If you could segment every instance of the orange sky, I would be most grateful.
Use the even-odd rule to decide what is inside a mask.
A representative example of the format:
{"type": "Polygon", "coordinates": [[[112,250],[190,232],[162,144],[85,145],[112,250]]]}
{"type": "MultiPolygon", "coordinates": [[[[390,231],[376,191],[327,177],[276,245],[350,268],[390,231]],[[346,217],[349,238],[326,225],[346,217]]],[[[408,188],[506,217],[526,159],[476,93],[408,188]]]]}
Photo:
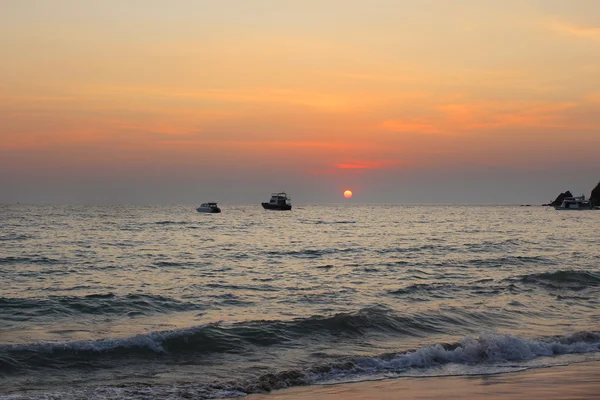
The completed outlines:
{"type": "Polygon", "coordinates": [[[252,202],[276,190],[286,189],[301,201],[342,201],[343,188],[354,190],[354,201],[403,202],[455,202],[464,194],[481,202],[545,202],[566,189],[587,194],[600,178],[600,4],[596,0],[480,1],[306,1],[297,4],[271,0],[209,2],[188,0],[170,1],[111,1],[40,0],[31,2],[9,1],[0,4],[0,46],[3,50],[0,78],[0,182],[4,187],[0,201],[96,202],[100,190],[106,202],[197,202],[202,195],[228,202],[252,202]],[[489,186],[487,195],[480,189],[483,181],[489,186]]]}

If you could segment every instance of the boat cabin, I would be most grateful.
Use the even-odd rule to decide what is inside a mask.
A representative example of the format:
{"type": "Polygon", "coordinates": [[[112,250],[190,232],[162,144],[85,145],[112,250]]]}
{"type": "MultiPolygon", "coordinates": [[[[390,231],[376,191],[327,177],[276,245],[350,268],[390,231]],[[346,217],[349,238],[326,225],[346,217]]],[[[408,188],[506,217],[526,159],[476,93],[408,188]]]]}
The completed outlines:
{"type": "Polygon", "coordinates": [[[274,205],[279,204],[288,204],[290,200],[285,192],[280,192],[278,193],[273,193],[271,196],[269,203],[274,205]]]}

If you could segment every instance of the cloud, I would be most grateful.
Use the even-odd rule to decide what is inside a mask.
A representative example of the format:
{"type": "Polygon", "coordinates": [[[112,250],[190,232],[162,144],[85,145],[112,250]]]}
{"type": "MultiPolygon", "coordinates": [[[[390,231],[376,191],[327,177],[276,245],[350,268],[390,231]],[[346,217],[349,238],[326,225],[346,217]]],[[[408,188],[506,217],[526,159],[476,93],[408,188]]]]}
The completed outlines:
{"type": "Polygon", "coordinates": [[[590,117],[581,118],[590,104],[599,104],[599,94],[592,94],[577,101],[494,101],[484,100],[443,104],[433,107],[434,112],[423,108],[421,112],[430,114],[419,117],[399,119],[388,119],[378,123],[377,127],[384,130],[403,134],[403,139],[408,139],[410,134],[414,136],[425,135],[450,136],[483,133],[494,130],[506,128],[552,128],[589,129],[591,122],[590,117]]]}
{"type": "Polygon", "coordinates": [[[433,124],[429,122],[422,120],[401,120],[394,119],[383,121],[379,126],[385,130],[396,132],[416,133],[421,134],[437,134],[444,133],[433,124]]]}
{"type": "Polygon", "coordinates": [[[396,160],[384,160],[368,161],[364,160],[358,161],[350,161],[342,163],[334,164],[334,167],[338,169],[385,169],[393,167],[398,165],[405,164],[405,162],[396,160]]]}
{"type": "Polygon", "coordinates": [[[397,166],[404,165],[408,165],[409,161],[393,160],[386,159],[384,160],[349,160],[334,164],[329,167],[307,170],[308,174],[321,176],[342,175],[361,175],[368,171],[390,169],[397,166]]]}
{"type": "Polygon", "coordinates": [[[586,27],[573,24],[561,21],[554,21],[550,24],[553,30],[563,34],[573,36],[592,39],[595,40],[600,40],[600,27],[586,27]]]}
{"type": "Polygon", "coordinates": [[[551,102],[543,101],[521,102],[502,102],[480,101],[482,102],[448,104],[437,107],[445,116],[445,125],[457,131],[468,131],[507,127],[558,127],[565,126],[567,117],[563,112],[578,107],[578,102],[551,102]]]}
{"type": "Polygon", "coordinates": [[[586,99],[589,103],[591,103],[595,105],[600,105],[600,92],[596,93],[593,93],[587,96],[586,99]]]}
{"type": "Polygon", "coordinates": [[[326,176],[337,175],[341,175],[343,171],[338,169],[314,169],[307,171],[309,175],[326,176]]]}
{"type": "Polygon", "coordinates": [[[355,111],[359,103],[348,96],[329,92],[262,87],[248,88],[222,89],[207,88],[179,90],[168,88],[155,88],[140,86],[124,86],[108,87],[100,86],[89,89],[96,94],[110,98],[116,95],[120,97],[127,96],[137,96],[143,99],[150,98],[157,98],[166,101],[184,102],[184,104],[193,105],[201,101],[204,106],[208,101],[213,107],[220,104],[235,105],[271,105],[279,108],[283,105],[299,106],[323,111],[338,112],[355,111]]]}

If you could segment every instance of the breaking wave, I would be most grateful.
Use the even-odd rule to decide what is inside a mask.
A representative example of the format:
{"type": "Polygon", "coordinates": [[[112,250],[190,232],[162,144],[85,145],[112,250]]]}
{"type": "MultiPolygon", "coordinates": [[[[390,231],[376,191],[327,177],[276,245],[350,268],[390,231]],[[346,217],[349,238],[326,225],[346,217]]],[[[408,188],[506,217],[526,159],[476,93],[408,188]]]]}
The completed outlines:
{"type": "MultiPolygon", "coordinates": [[[[292,346],[307,342],[320,343],[350,341],[378,334],[385,334],[395,337],[425,337],[432,333],[441,333],[478,323],[493,326],[499,317],[492,313],[470,313],[457,309],[443,313],[433,312],[417,315],[398,315],[385,307],[366,308],[354,313],[340,313],[330,316],[316,316],[291,320],[251,321],[229,324],[216,322],[184,329],[154,332],[123,338],[61,342],[50,342],[4,345],[0,347],[0,357],[11,362],[5,362],[4,366],[10,370],[17,366],[23,370],[31,368],[68,368],[70,362],[76,366],[81,362],[86,363],[108,358],[114,361],[134,357],[146,359],[161,355],[167,358],[181,355],[202,357],[213,353],[230,354],[240,354],[255,353],[257,349],[275,346],[292,346]]],[[[150,298],[154,302],[172,302],[167,299],[150,298]]],[[[184,309],[193,306],[185,303],[175,303],[184,309]]],[[[147,299],[140,298],[144,305],[147,299]]],[[[95,297],[100,303],[103,298],[95,297]]]]}
{"type": "MultiPolygon", "coordinates": [[[[575,354],[600,353],[600,334],[596,332],[580,332],[564,336],[529,339],[509,334],[501,334],[490,332],[477,337],[467,336],[455,344],[439,343],[404,352],[365,357],[346,357],[337,361],[319,364],[314,364],[304,368],[293,368],[265,373],[249,378],[202,383],[188,383],[164,385],[147,385],[133,384],[73,390],[67,393],[60,393],[61,399],[90,398],[120,398],[124,399],[159,398],[181,399],[186,398],[208,399],[228,397],[236,397],[295,386],[333,382],[369,380],[412,372],[412,376],[429,376],[433,374],[431,369],[451,363],[468,367],[478,366],[478,374],[494,373],[509,369],[525,369],[531,367],[521,363],[540,358],[575,354]],[[510,368],[504,365],[510,362],[510,368]]],[[[19,367],[18,363],[6,355],[6,348],[0,354],[0,372],[5,372],[19,367]]],[[[30,399],[54,398],[51,393],[30,396],[30,399]]]]}

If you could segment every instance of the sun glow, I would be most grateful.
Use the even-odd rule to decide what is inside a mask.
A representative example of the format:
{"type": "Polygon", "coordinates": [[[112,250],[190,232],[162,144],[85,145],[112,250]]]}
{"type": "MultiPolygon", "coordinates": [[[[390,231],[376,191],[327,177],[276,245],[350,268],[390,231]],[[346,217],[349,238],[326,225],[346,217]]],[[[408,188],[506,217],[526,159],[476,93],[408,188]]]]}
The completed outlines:
{"type": "Polygon", "coordinates": [[[352,191],[348,190],[345,190],[343,194],[346,199],[348,199],[352,198],[353,194],[352,191]]]}

